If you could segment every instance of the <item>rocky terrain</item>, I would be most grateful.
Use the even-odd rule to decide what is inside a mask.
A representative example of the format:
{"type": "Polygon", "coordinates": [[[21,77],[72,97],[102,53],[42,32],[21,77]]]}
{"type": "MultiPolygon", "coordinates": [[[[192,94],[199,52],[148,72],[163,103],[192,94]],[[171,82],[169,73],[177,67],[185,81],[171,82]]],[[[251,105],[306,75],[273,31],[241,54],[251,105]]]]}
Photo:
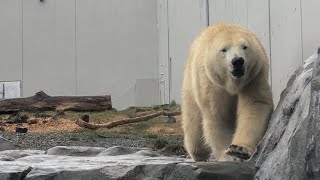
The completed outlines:
{"type": "Polygon", "coordinates": [[[113,146],[136,147],[146,147],[147,143],[145,139],[135,135],[129,135],[107,136],[103,136],[96,134],[81,133],[67,132],[41,133],[18,133],[11,132],[7,133],[0,133],[1,136],[15,143],[18,149],[46,150],[56,146],[92,146],[103,147],[107,148],[113,146]]]}

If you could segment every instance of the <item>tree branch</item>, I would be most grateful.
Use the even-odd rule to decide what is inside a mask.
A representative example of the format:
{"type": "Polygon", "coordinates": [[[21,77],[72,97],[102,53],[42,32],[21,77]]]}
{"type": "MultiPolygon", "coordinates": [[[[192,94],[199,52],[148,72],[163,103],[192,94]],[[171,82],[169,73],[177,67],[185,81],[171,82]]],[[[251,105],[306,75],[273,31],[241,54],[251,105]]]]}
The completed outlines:
{"type": "Polygon", "coordinates": [[[158,112],[142,116],[131,118],[125,118],[120,120],[112,121],[107,123],[101,124],[96,124],[88,123],[80,119],[76,120],[76,122],[75,123],[81,127],[87,128],[90,129],[107,128],[109,129],[118,126],[126,124],[134,123],[138,122],[147,121],[153,118],[160,116],[176,116],[181,114],[182,113],[180,111],[168,112],[161,111],[163,112],[158,112]]]}

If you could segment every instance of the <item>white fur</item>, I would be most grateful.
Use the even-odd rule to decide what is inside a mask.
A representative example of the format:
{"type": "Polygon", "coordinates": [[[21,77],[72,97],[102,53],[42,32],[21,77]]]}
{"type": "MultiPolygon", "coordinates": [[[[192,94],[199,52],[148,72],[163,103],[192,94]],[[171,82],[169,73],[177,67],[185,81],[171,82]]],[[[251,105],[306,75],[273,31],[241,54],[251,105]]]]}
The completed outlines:
{"type": "Polygon", "coordinates": [[[193,159],[197,161],[207,160],[211,149],[216,159],[220,161],[232,160],[232,158],[224,153],[225,149],[233,144],[243,147],[252,154],[257,144],[265,133],[270,115],[273,109],[272,95],[270,87],[268,83],[268,71],[269,67],[268,60],[264,49],[260,42],[253,33],[242,27],[235,25],[221,23],[207,28],[193,42],[185,69],[182,93],[182,109],[183,125],[186,149],[193,159]],[[245,62],[245,73],[243,77],[239,79],[232,76],[231,72],[232,68],[231,61],[234,57],[243,57],[245,62]],[[224,48],[228,49],[225,53],[220,50],[224,48]],[[246,50],[242,48],[244,45],[248,47],[246,50]]]}

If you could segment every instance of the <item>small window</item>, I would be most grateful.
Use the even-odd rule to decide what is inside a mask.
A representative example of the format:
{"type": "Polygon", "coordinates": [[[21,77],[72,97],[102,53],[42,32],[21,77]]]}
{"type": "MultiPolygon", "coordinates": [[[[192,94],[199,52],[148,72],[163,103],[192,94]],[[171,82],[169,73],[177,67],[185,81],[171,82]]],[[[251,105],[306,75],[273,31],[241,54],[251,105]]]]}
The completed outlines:
{"type": "Polygon", "coordinates": [[[12,98],[16,98],[20,97],[20,81],[14,81],[12,82],[0,82],[0,99],[6,98],[7,99],[12,98]]]}

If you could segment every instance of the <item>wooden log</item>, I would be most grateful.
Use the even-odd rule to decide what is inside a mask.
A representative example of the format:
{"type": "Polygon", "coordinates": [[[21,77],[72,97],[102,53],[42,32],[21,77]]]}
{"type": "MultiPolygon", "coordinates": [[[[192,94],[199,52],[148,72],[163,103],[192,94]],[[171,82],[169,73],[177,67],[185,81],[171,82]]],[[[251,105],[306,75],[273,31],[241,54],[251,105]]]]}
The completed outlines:
{"type": "Polygon", "coordinates": [[[125,118],[120,120],[112,121],[107,123],[101,124],[96,124],[88,123],[80,119],[76,120],[76,122],[75,123],[81,127],[87,128],[90,129],[106,128],[110,128],[109,129],[117,126],[127,124],[139,122],[146,121],[156,117],[164,115],[165,116],[173,116],[180,115],[181,113],[180,111],[168,112],[160,111],[162,112],[158,112],[142,116],[130,118],[125,118]]]}
{"type": "Polygon", "coordinates": [[[50,96],[46,94],[42,91],[36,93],[36,95],[29,97],[24,98],[6,99],[0,100],[0,114],[17,112],[22,111],[34,112],[43,111],[57,111],[55,110],[63,111],[67,110],[74,111],[101,111],[108,110],[112,109],[111,97],[110,95],[102,96],[50,96]]]}

